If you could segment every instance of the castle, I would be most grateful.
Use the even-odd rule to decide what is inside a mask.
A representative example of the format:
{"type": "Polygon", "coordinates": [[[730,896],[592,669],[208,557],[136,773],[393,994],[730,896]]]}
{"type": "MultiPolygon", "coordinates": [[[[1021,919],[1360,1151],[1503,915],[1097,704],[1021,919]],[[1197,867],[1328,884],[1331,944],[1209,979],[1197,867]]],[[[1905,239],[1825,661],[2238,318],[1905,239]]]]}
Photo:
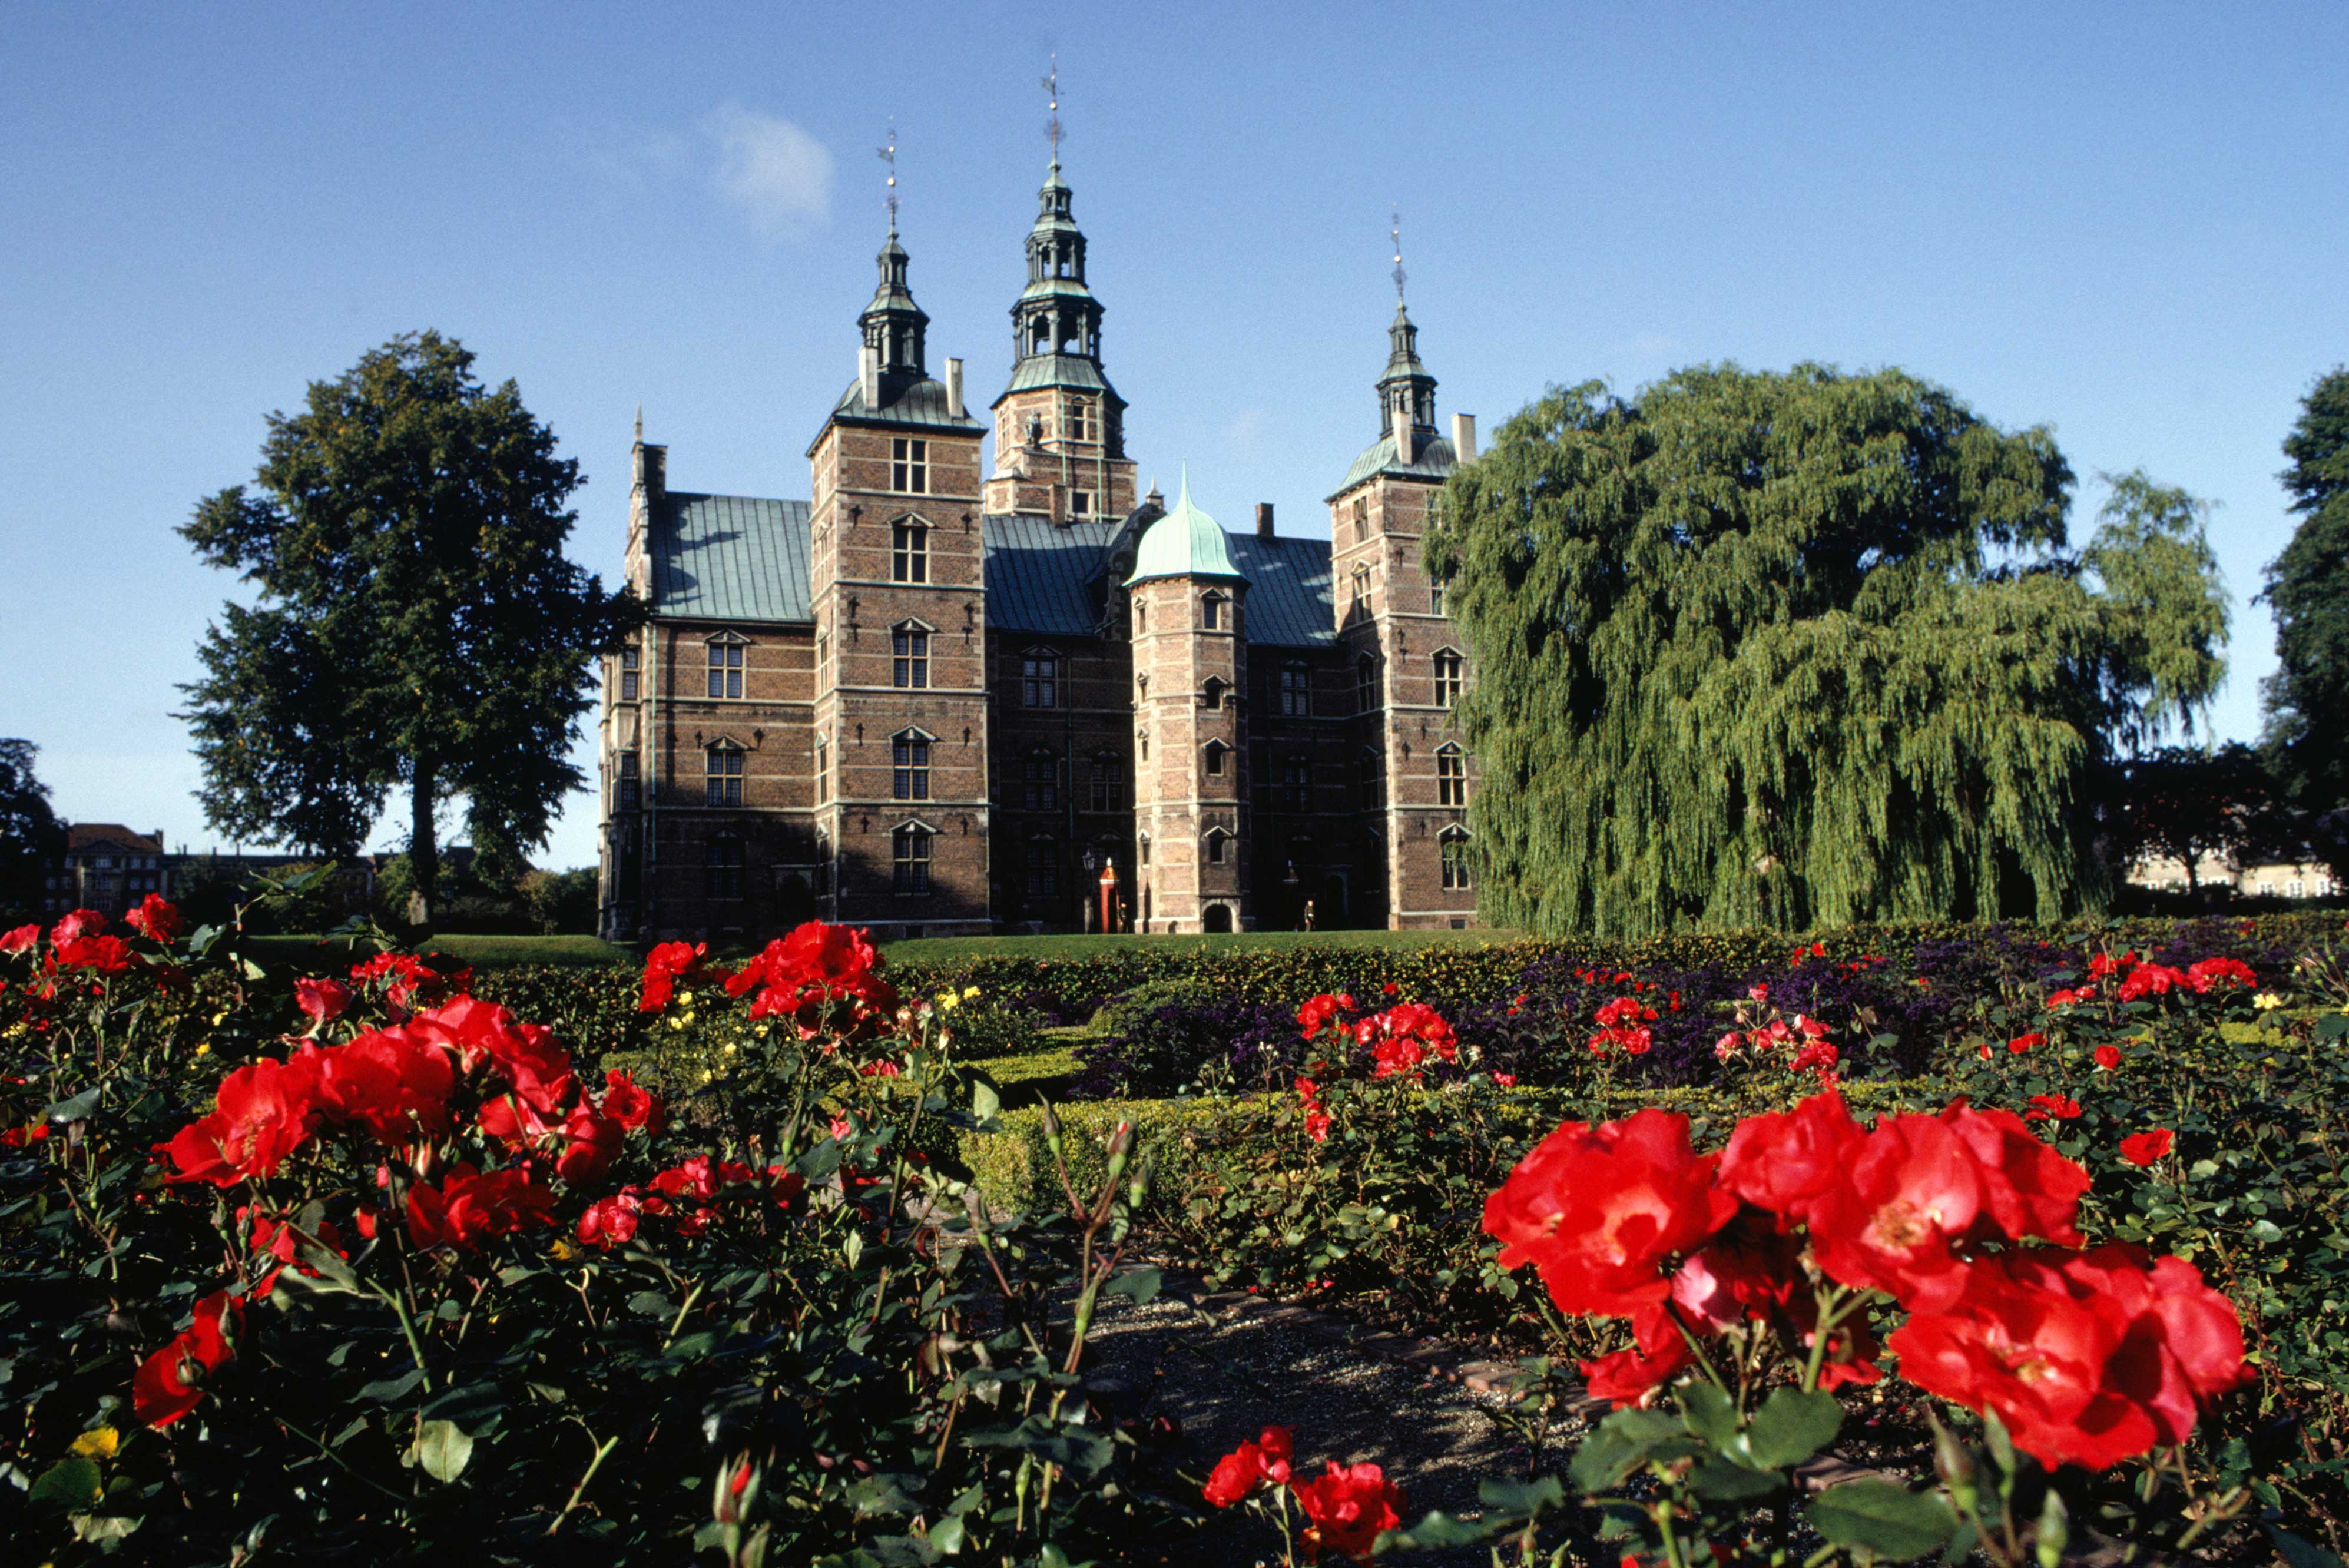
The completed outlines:
{"type": "Polygon", "coordinates": [[[625,574],[651,614],[632,645],[605,659],[600,734],[602,925],[606,936],[759,940],[812,917],[870,927],[883,936],[1115,929],[1163,934],[1343,926],[1458,929],[1476,923],[1466,804],[1476,779],[1453,711],[1471,671],[1420,552],[1433,498],[1456,464],[1475,459],[1474,418],[1455,413],[1446,438],[1399,287],[1376,435],[1328,496],[1329,538],[1280,536],[1262,504],[1251,532],[1227,533],[1190,496],[1137,495],[1122,399],[1103,369],[1102,315],[1056,151],[1026,243],[1028,283],[1012,307],[1014,364],[988,422],[967,410],[962,361],[934,378],[894,216],[862,328],[859,370],[808,447],[812,499],[798,501],[671,490],[665,447],[635,441],[625,574]]]}

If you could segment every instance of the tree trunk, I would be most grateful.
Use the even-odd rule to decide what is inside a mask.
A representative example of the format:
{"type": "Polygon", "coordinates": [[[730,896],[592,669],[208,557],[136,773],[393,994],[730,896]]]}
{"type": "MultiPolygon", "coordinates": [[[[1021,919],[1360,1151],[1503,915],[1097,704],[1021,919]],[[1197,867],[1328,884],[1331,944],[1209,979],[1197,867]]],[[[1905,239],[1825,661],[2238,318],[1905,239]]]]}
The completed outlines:
{"type": "Polygon", "coordinates": [[[435,810],[437,767],[430,758],[419,758],[414,769],[411,799],[411,830],[409,855],[412,883],[407,913],[409,924],[429,932],[437,887],[438,858],[435,836],[435,810]]]}

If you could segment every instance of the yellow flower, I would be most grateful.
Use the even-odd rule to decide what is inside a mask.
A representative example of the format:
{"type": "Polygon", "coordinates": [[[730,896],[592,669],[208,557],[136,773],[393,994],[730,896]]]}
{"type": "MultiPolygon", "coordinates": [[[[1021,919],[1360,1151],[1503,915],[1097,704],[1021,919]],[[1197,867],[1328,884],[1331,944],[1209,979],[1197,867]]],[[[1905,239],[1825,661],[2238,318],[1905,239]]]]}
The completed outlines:
{"type": "Polygon", "coordinates": [[[677,1000],[689,1008],[694,1000],[694,995],[688,988],[677,993],[677,1000]]]}
{"type": "Polygon", "coordinates": [[[567,1261],[575,1255],[573,1248],[560,1239],[556,1239],[552,1243],[549,1250],[551,1254],[559,1261],[567,1261]]]}
{"type": "Polygon", "coordinates": [[[685,1026],[684,1020],[678,1016],[671,1016],[666,1021],[673,1032],[681,1032],[685,1026]]]}
{"type": "Polygon", "coordinates": [[[199,1057],[208,1054],[212,1050],[210,1041],[197,1043],[192,1053],[199,1057]]]}
{"type": "Polygon", "coordinates": [[[2252,1002],[2257,1009],[2263,1011],[2271,1011],[2282,1007],[2285,1005],[2283,998],[2274,992],[2261,992],[2255,995],[2252,1002]]]}
{"type": "Polygon", "coordinates": [[[962,994],[962,997],[967,1000],[978,998],[981,994],[980,988],[974,985],[966,988],[962,994]]]}
{"type": "Polygon", "coordinates": [[[941,995],[937,1000],[937,1006],[943,1011],[951,1011],[958,1006],[959,998],[949,992],[941,995]]]}
{"type": "Polygon", "coordinates": [[[69,1451],[77,1456],[109,1460],[117,1453],[119,1444],[119,1435],[114,1428],[103,1427],[84,1432],[70,1445],[69,1451]]]}

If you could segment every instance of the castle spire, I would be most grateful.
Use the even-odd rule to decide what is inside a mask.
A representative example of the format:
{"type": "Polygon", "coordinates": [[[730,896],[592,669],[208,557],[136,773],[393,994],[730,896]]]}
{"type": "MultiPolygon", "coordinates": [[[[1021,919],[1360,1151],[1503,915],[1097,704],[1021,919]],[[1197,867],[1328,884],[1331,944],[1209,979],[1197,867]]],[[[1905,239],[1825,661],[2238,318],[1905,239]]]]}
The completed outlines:
{"type": "Polygon", "coordinates": [[[892,119],[886,143],[877,153],[889,168],[885,184],[888,227],[884,244],[876,257],[878,278],[874,295],[859,318],[864,353],[864,377],[868,407],[891,403],[905,387],[926,379],[925,342],[928,319],[912,298],[907,280],[909,258],[898,239],[897,139],[892,119]]]}
{"type": "Polygon", "coordinates": [[[1380,399],[1381,430],[1396,438],[1399,449],[1421,435],[1435,435],[1434,391],[1437,384],[1417,355],[1417,328],[1409,316],[1405,298],[1405,272],[1400,238],[1400,209],[1392,214],[1390,232],[1398,308],[1390,325],[1391,352],[1387,366],[1377,385],[1380,399]]]}

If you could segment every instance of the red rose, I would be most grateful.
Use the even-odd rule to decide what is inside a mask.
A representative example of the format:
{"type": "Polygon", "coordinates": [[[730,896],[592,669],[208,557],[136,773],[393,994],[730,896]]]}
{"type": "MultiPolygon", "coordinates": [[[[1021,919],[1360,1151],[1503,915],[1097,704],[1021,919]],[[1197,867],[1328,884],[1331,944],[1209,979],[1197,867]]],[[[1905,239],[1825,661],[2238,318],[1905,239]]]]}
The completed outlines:
{"type": "Polygon", "coordinates": [[[2011,1038],[2007,1043],[2007,1049],[2013,1054],[2022,1054],[2045,1044],[2047,1039],[2044,1033],[2033,1031],[2011,1038]]]}
{"type": "Polygon", "coordinates": [[[1324,1476],[1293,1486],[1300,1507],[1309,1522],[1303,1540],[1316,1554],[1332,1553],[1360,1560],[1369,1557],[1371,1545],[1381,1531],[1397,1527],[1403,1498],[1399,1490],[1384,1479],[1381,1468],[1373,1462],[1341,1468],[1333,1462],[1326,1464],[1324,1476]]]}
{"type": "Polygon", "coordinates": [[[2122,1053],[2116,1046],[2107,1043],[2097,1046],[2093,1054],[2094,1062],[2098,1069],[2108,1072],[2117,1070],[2122,1061],[2122,1053]]]}
{"type": "Polygon", "coordinates": [[[2119,1153],[2127,1162],[2138,1167],[2148,1167],[2169,1154],[2174,1145],[2174,1130],[2164,1128],[2157,1128],[2147,1131],[2124,1137],[2119,1143],[2119,1153]]]}
{"type": "Polygon", "coordinates": [[[300,1011],[313,1020],[314,1025],[322,1026],[338,1017],[347,1009],[353,995],[349,988],[332,979],[305,977],[295,982],[295,999],[300,1011]]]}
{"type": "Polygon", "coordinates": [[[1619,1315],[1664,1300],[1670,1292],[1663,1266],[1669,1259],[1692,1251],[1734,1216],[1738,1200],[1713,1181],[1718,1156],[1695,1157],[1689,1144],[1687,1118],[1651,1108],[1595,1128],[1578,1121],[1565,1122],[1526,1157],[1485,1204],[1484,1229],[1504,1243],[1499,1260],[1506,1269],[1533,1263],[1561,1312],[1619,1315]]]}
{"type": "Polygon", "coordinates": [[[2064,1157],[2033,1133],[2018,1116],[2004,1110],[1976,1110],[1959,1101],[1945,1109],[1940,1119],[1961,1133],[1982,1174],[1983,1220],[1967,1240],[2018,1242],[2031,1235],[2068,1247],[2083,1244],[2075,1222],[2078,1202],[2092,1183],[2085,1168],[2064,1157]]]}
{"type": "Polygon", "coordinates": [[[1705,1333],[1716,1333],[1744,1321],[1771,1317],[1786,1310],[1802,1276],[1799,1239],[1779,1232],[1768,1218],[1750,1210],[1686,1257],[1671,1279],[1671,1298],[1684,1322],[1705,1333]]]}
{"type": "Polygon", "coordinates": [[[2074,1119],[2082,1116],[2082,1109],[2077,1100],[2065,1096],[2042,1093],[2029,1098],[2033,1109],[2024,1113],[2024,1120],[2048,1119],[2074,1119]]]}
{"type": "Polygon", "coordinates": [[[1613,1401],[1619,1408],[1647,1403],[1653,1394],[1695,1363],[1695,1356],[1663,1306],[1645,1307],[1633,1315],[1634,1344],[1630,1346],[1578,1365],[1590,1396],[1613,1401]]]}
{"type": "Polygon", "coordinates": [[[386,1145],[405,1146],[419,1135],[437,1136],[450,1132],[452,1124],[449,1103],[455,1088],[456,1063],[435,1032],[411,1025],[364,1033],[344,1046],[327,1048],[306,1045],[300,1055],[314,1066],[316,1105],[328,1120],[364,1128],[386,1145]]]}
{"type": "Polygon", "coordinates": [[[2137,967],[2123,980],[2116,994],[2120,1001],[2126,1002],[2149,995],[2161,995],[2175,988],[2193,988],[2187,973],[2169,966],[2147,964],[2137,967]]]}
{"type": "Polygon", "coordinates": [[[234,1357],[233,1339],[242,1327],[243,1301],[216,1291],[195,1304],[191,1326],[143,1361],[133,1378],[133,1406],[138,1418],[153,1427],[161,1428],[187,1414],[201,1401],[204,1378],[234,1357]]]}
{"type": "Polygon", "coordinates": [[[2047,995],[2045,1006],[2051,1010],[2058,1007],[2072,1006],[2092,1000],[2096,996],[2096,988],[2093,985],[2077,988],[2060,989],[2047,995]]]}
{"type": "Polygon", "coordinates": [[[2098,954],[2091,957],[2088,964],[2088,973],[2092,978],[2102,978],[2117,973],[2123,964],[2133,964],[2137,961],[2135,953],[2129,952],[2116,957],[2108,954],[2098,954]]]}
{"type": "Polygon", "coordinates": [[[136,960],[129,946],[119,938],[109,935],[90,935],[53,940],[52,957],[58,967],[84,969],[98,975],[124,974],[136,960]]]}
{"type": "Polygon", "coordinates": [[[666,1128],[666,1109],[661,1100],[633,1082],[626,1072],[616,1068],[605,1072],[606,1089],[601,1100],[601,1111],[627,1130],[642,1130],[655,1137],[666,1128]]]}
{"type": "Polygon", "coordinates": [[[1203,1496],[1209,1504],[1219,1509],[1233,1506],[1254,1491],[1261,1478],[1260,1454],[1257,1443],[1244,1441],[1234,1450],[1218,1460],[1203,1490],[1203,1496]]]}
{"type": "Polygon", "coordinates": [[[551,1222],[552,1194],[533,1183],[527,1171],[512,1167],[482,1175],[471,1163],[460,1162],[438,1187],[420,1181],[409,1186],[407,1207],[409,1233],[418,1245],[429,1249],[446,1244],[471,1253],[493,1237],[547,1224],[551,1222]]]}
{"type": "Polygon", "coordinates": [[[179,911],[158,893],[149,892],[140,905],[127,914],[126,923],[141,934],[160,944],[169,945],[186,930],[184,921],[179,911]]]}
{"type": "Polygon", "coordinates": [[[2231,1305],[2180,1258],[2150,1264],[2139,1246],[2113,1244],[2085,1252],[2041,1248],[1996,1254],[1970,1265],[1962,1294],[1943,1309],[1915,1314],[1889,1340],[1905,1377],[1933,1394],[2001,1415],[2018,1446],[2052,1467],[2066,1462],[2101,1470],[2158,1444],[2181,1443],[2192,1432],[2199,1405],[2235,1386],[2245,1375],[2240,1322],[2231,1305]]]}
{"type": "Polygon", "coordinates": [[[38,924],[26,924],[11,930],[0,935],[0,954],[14,954],[30,950],[38,941],[41,933],[38,924]]]}
{"type": "MultiPolygon", "coordinates": [[[[273,1256],[279,1260],[279,1267],[271,1269],[253,1288],[253,1296],[265,1299],[285,1265],[292,1264],[304,1277],[318,1277],[318,1270],[299,1261],[300,1237],[290,1223],[264,1215],[254,1216],[250,1245],[254,1253],[273,1256]]],[[[347,1258],[347,1250],[337,1229],[329,1222],[320,1221],[311,1239],[339,1255],[347,1258]]]]}
{"type": "Polygon", "coordinates": [[[579,1243],[607,1251],[634,1238],[638,1228],[642,1202],[634,1192],[623,1191],[596,1200],[585,1210],[578,1220],[575,1233],[579,1243]]]}
{"type": "Polygon", "coordinates": [[[640,994],[639,1011],[657,1011],[668,1006],[678,980],[693,981],[710,977],[702,962],[708,952],[707,944],[690,944],[678,941],[657,944],[647,954],[640,994]]]}
{"type": "Polygon", "coordinates": [[[57,922],[50,934],[52,945],[60,945],[95,936],[103,932],[109,923],[105,915],[94,910],[79,909],[66,914],[57,922]]]}
{"type": "Polygon", "coordinates": [[[1298,1022],[1301,1037],[1309,1041],[1315,1038],[1331,1020],[1353,1006],[1350,997],[1327,994],[1314,995],[1299,1006],[1298,1022]]]}
{"type": "Polygon", "coordinates": [[[436,1009],[417,1015],[416,1026],[438,1032],[459,1052],[467,1069],[488,1061],[520,1098],[544,1115],[556,1115],[565,1110],[575,1090],[570,1057],[556,1043],[551,1029],[516,1020],[502,1007],[464,995],[436,1009]]]}
{"type": "Polygon", "coordinates": [[[1288,1427],[1268,1426],[1262,1430],[1257,1443],[1263,1478],[1274,1486],[1290,1481],[1293,1459],[1293,1430],[1288,1427]]]}
{"type": "Polygon", "coordinates": [[[1808,1220],[1819,1198],[1841,1182],[1866,1133],[1853,1121],[1839,1093],[1831,1091],[1806,1098],[1793,1112],[1750,1116],[1739,1123],[1720,1160],[1720,1184],[1740,1198],[1785,1220],[1808,1220]]]}
{"type": "Polygon", "coordinates": [[[285,1064],[265,1057],[232,1071],[220,1085],[213,1111],[183,1130],[161,1148],[173,1166],[172,1181],[205,1181],[225,1189],[248,1177],[266,1177],[311,1137],[316,1119],[316,1075],[313,1062],[300,1057],[285,1064]]]}
{"type": "Polygon", "coordinates": [[[725,983],[729,994],[737,996],[757,990],[750,1013],[752,1019],[799,1012],[803,1006],[819,1006],[836,1001],[851,1001],[861,1016],[889,1012],[897,1006],[897,992],[878,975],[881,961],[866,932],[810,921],[795,929],[788,937],[775,941],[725,983]]]}
{"type": "Polygon", "coordinates": [[[563,1130],[569,1140],[557,1163],[558,1174],[572,1186],[589,1186],[600,1181],[608,1171],[624,1146],[625,1130],[618,1121],[602,1116],[584,1103],[574,1109],[563,1130]]]}
{"type": "Polygon", "coordinates": [[[2226,985],[2256,985],[2257,975],[2248,965],[2238,960],[2227,957],[2211,957],[2193,963],[2186,971],[2187,981],[2199,995],[2226,985]]]}

